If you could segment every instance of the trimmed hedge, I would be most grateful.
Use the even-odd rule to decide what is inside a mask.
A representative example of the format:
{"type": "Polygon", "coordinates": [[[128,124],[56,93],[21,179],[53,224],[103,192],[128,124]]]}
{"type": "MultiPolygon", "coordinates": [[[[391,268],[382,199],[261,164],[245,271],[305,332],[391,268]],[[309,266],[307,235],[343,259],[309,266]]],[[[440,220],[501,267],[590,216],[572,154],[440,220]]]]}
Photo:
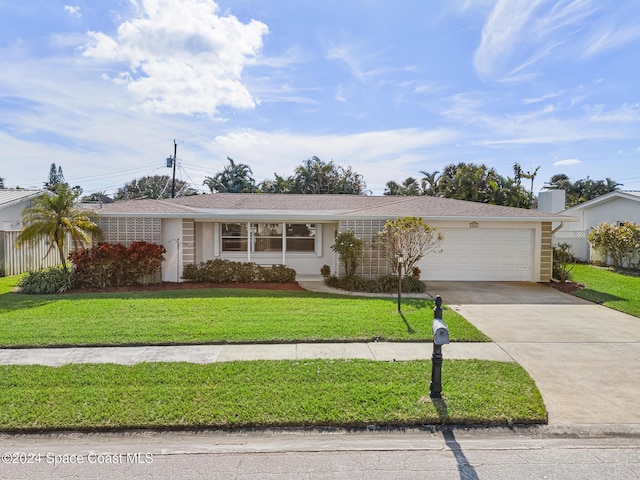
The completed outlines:
{"type": "MultiPolygon", "coordinates": [[[[373,293],[396,293],[398,290],[398,277],[394,275],[388,275],[368,280],[357,276],[353,276],[348,278],[339,278],[335,276],[331,276],[325,279],[326,285],[335,288],[351,291],[373,293]]],[[[425,283],[410,276],[405,276],[402,280],[402,293],[423,293],[427,290],[425,283]]]]}
{"type": "Polygon", "coordinates": [[[296,272],[294,269],[281,265],[273,265],[270,267],[264,267],[251,262],[236,262],[220,259],[216,259],[203,262],[197,265],[184,265],[182,278],[187,281],[205,283],[252,283],[256,282],[273,283],[286,283],[295,282],[296,272]]]}

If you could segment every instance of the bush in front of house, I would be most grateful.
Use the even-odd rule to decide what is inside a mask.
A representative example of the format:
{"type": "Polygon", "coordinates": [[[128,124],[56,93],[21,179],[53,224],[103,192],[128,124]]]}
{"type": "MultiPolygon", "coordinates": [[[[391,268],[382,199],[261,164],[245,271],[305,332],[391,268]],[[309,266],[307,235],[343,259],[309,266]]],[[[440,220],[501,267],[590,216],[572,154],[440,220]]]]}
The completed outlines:
{"type": "Polygon", "coordinates": [[[190,282],[207,283],[252,283],[256,282],[275,283],[287,283],[294,282],[296,277],[296,271],[293,269],[284,265],[273,265],[269,267],[260,266],[252,262],[236,262],[228,260],[218,259],[205,261],[197,265],[184,265],[182,278],[190,282]]]}
{"type": "Polygon", "coordinates": [[[571,252],[571,246],[565,242],[556,245],[552,247],[553,257],[553,262],[552,277],[562,283],[572,280],[571,271],[573,268],[574,258],[571,252]]]}
{"type": "Polygon", "coordinates": [[[115,286],[142,285],[147,285],[159,280],[159,274],[166,250],[162,245],[141,241],[131,243],[128,247],[120,243],[112,244],[102,243],[95,246],[74,251],[70,255],[75,279],[79,286],[86,287],[103,288],[115,286]]]}
{"type": "Polygon", "coordinates": [[[76,285],[73,272],[61,267],[56,267],[48,269],[28,272],[25,276],[21,278],[17,285],[19,289],[20,293],[31,294],[48,294],[61,293],[71,289],[76,285]]]}
{"type": "MultiPolygon", "coordinates": [[[[354,276],[346,278],[339,278],[334,275],[325,279],[325,283],[331,287],[349,291],[372,293],[397,293],[398,289],[398,277],[394,275],[387,275],[372,279],[364,279],[358,276],[354,276]]],[[[402,293],[423,293],[427,290],[425,283],[406,275],[402,280],[402,293]]]]}
{"type": "Polygon", "coordinates": [[[296,276],[296,271],[289,267],[284,266],[286,265],[277,264],[270,267],[259,267],[259,272],[260,270],[262,280],[261,281],[269,283],[288,283],[295,282],[296,276]]]}

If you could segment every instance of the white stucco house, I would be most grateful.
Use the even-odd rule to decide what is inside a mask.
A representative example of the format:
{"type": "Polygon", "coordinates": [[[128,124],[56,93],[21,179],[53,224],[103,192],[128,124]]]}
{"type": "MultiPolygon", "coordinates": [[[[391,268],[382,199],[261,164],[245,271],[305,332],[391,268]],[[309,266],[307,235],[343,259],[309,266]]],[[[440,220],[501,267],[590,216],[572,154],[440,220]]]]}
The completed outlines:
{"type": "MultiPolygon", "coordinates": [[[[427,255],[421,262],[422,278],[426,280],[493,280],[546,282],[550,279],[552,222],[572,222],[572,217],[533,210],[506,207],[427,196],[411,197],[332,195],[247,194],[208,194],[164,200],[134,200],[94,206],[99,216],[98,222],[104,233],[103,241],[127,243],[141,240],[162,244],[167,250],[162,271],[162,281],[181,281],[182,266],[217,258],[254,262],[261,265],[284,264],[295,269],[299,278],[319,277],[321,267],[327,263],[335,273],[339,267],[339,257],[331,250],[336,234],[351,229],[366,242],[374,238],[387,220],[404,216],[419,216],[445,236],[440,252],[427,255]]],[[[370,278],[391,272],[389,266],[379,250],[367,248],[358,274],[370,278]]]]}
{"type": "Polygon", "coordinates": [[[571,245],[573,256],[583,261],[597,261],[601,260],[600,256],[592,250],[587,239],[590,230],[602,222],[617,225],[629,222],[640,224],[640,191],[625,191],[617,190],[567,209],[557,210],[561,215],[575,217],[577,221],[566,225],[560,230],[554,234],[553,239],[554,244],[566,242],[571,245]]]}
{"type": "Polygon", "coordinates": [[[37,242],[31,246],[25,245],[21,249],[16,248],[16,239],[23,226],[22,221],[22,211],[36,198],[49,192],[42,190],[26,190],[0,189],[0,275],[13,275],[36,269],[57,265],[59,261],[57,255],[48,255],[48,245],[45,241],[37,242]]]}

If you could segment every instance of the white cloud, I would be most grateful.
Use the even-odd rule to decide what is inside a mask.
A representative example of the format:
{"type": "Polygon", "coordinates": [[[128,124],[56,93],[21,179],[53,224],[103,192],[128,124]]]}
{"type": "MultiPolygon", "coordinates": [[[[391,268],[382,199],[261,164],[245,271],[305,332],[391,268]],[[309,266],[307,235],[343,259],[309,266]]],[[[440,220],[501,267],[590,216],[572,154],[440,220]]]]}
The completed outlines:
{"type": "Polygon", "coordinates": [[[541,0],[498,0],[488,17],[482,31],[482,38],[474,56],[474,66],[481,77],[492,79],[502,79],[516,76],[515,80],[527,79],[531,76],[520,74],[524,70],[529,69],[543,59],[552,55],[562,47],[565,55],[578,44],[583,45],[575,39],[577,35],[588,35],[592,27],[586,20],[602,7],[592,0],[567,0],[563,1],[541,0]]]}
{"type": "Polygon", "coordinates": [[[623,104],[620,108],[606,111],[604,105],[598,105],[586,108],[586,110],[591,112],[590,119],[594,122],[604,122],[629,123],[640,122],[640,104],[623,104]]]}
{"type": "Polygon", "coordinates": [[[476,69],[481,76],[492,76],[498,65],[511,55],[516,46],[521,40],[521,36],[533,13],[541,4],[543,0],[528,0],[518,1],[498,0],[483,28],[481,43],[475,54],[474,63],[476,69]]]}
{"type": "Polygon", "coordinates": [[[65,5],[64,10],[73,16],[80,18],[82,15],[81,10],[79,6],[75,6],[65,5]]]}
{"type": "Polygon", "coordinates": [[[91,42],[85,46],[84,56],[103,62],[109,62],[126,67],[111,77],[125,83],[128,91],[146,110],[158,113],[170,113],[215,115],[222,106],[237,108],[253,108],[257,102],[242,82],[243,69],[252,63],[261,50],[263,38],[268,32],[267,25],[255,20],[243,25],[235,16],[218,16],[218,4],[211,0],[135,0],[138,11],[137,16],[120,24],[114,37],[101,32],[87,32],[91,42]]]}
{"type": "Polygon", "coordinates": [[[552,164],[555,166],[566,166],[580,164],[582,163],[582,161],[578,159],[565,159],[563,160],[557,161],[552,164]]]}
{"type": "Polygon", "coordinates": [[[553,92],[547,93],[539,97],[527,98],[523,99],[522,103],[526,105],[543,102],[551,99],[556,98],[564,94],[564,91],[559,91],[557,92],[553,92]]]}
{"type": "Polygon", "coordinates": [[[587,57],[599,54],[605,51],[634,41],[640,38],[640,28],[636,24],[631,26],[615,27],[605,31],[601,31],[594,34],[593,38],[585,53],[587,57]]]}

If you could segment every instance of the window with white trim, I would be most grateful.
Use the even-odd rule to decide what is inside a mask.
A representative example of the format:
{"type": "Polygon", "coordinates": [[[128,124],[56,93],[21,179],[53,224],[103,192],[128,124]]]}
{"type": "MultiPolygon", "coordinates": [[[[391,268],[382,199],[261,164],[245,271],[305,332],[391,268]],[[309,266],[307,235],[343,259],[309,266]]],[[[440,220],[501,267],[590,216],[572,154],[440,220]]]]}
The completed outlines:
{"type": "Polygon", "coordinates": [[[316,224],[296,223],[222,223],[221,228],[221,244],[223,252],[246,252],[250,244],[252,252],[261,253],[272,253],[285,251],[289,253],[316,253],[316,234],[318,229],[316,224]]]}

